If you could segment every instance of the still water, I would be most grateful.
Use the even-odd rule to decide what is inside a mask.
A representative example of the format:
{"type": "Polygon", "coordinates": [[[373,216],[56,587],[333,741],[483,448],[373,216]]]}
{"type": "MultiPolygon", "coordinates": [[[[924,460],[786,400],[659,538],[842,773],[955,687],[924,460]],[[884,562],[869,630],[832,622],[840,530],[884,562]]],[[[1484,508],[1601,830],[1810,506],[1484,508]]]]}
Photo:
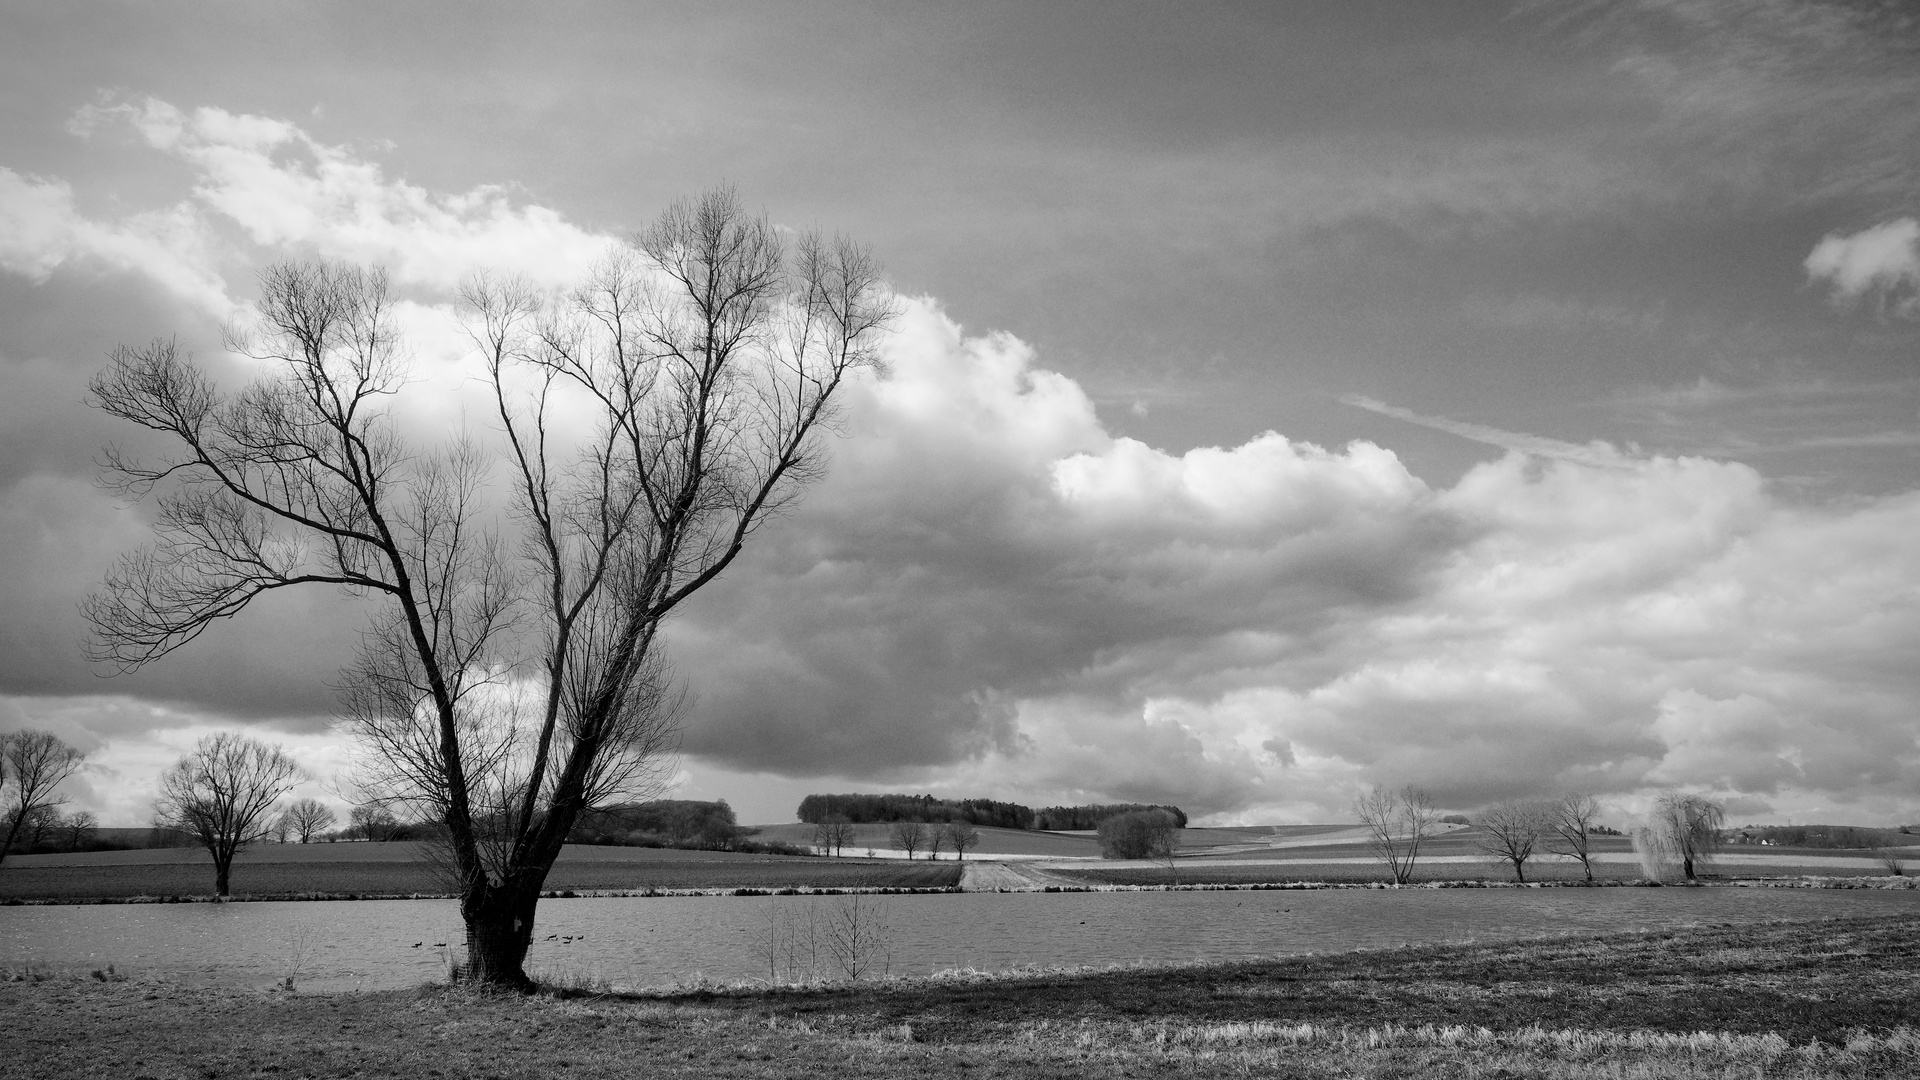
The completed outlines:
{"type": "MultiPolygon", "coordinates": [[[[1920,911],[1920,891],[1606,888],[1602,889],[957,894],[862,897],[884,915],[894,974],[923,974],[948,968],[1002,969],[1137,961],[1222,960],[1427,942],[1481,941],[1560,933],[1672,928],[1692,925],[1920,911]]],[[[122,971],[206,984],[264,987],[280,981],[297,962],[297,985],[305,990],[400,988],[444,976],[447,958],[461,955],[461,929],[451,900],[401,901],[0,907],[0,967],[32,963],[89,968],[112,964],[122,971]]],[[[541,901],[530,971],[601,978],[623,988],[664,985],[698,976],[725,981],[767,976],[770,926],[792,926],[825,925],[848,897],[730,897],[563,898],[541,901]]]]}

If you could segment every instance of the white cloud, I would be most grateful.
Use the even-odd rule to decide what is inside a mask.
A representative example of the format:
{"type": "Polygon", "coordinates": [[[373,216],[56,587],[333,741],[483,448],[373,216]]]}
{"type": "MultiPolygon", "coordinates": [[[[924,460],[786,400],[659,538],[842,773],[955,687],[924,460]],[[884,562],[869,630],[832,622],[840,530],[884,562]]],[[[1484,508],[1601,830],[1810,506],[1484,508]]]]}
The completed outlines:
{"type": "Polygon", "coordinates": [[[1878,224],[1851,235],[1829,234],[1813,248],[1804,263],[1811,280],[1831,284],[1834,301],[1853,302],[1866,297],[1876,297],[1899,313],[1910,316],[1920,312],[1920,262],[1920,220],[1905,217],[1878,224]]]}
{"type": "Polygon", "coordinates": [[[113,130],[128,130],[149,147],[186,163],[193,171],[192,192],[173,204],[108,218],[86,212],[65,180],[30,177],[0,165],[0,269],[41,282],[62,265],[77,263],[144,276],[196,310],[221,321],[242,311],[231,297],[224,272],[262,259],[304,252],[366,264],[385,264],[400,283],[447,293],[472,270],[507,267],[546,288],[569,284],[613,239],[575,225],[551,208],[516,200],[508,188],[485,184],[460,193],[439,194],[385,175],[381,167],[347,147],[325,144],[289,122],[206,107],[188,111],[150,98],[81,109],[69,127],[82,137],[113,130]]]}
{"type": "Polygon", "coordinates": [[[204,107],[188,112],[150,97],[141,102],[89,107],[76,116],[74,130],[87,133],[124,123],[154,148],[188,163],[197,172],[193,198],[199,206],[238,225],[250,241],[265,248],[309,247],[328,257],[386,265],[399,281],[447,291],[476,268],[508,267],[549,288],[572,283],[591,260],[603,253],[612,238],[577,227],[551,208],[529,203],[517,205],[507,187],[483,184],[461,193],[439,194],[385,175],[380,166],[345,147],[325,144],[289,122],[204,107]]]}
{"type": "Polygon", "coordinates": [[[35,179],[0,165],[0,268],[41,282],[62,265],[78,259],[120,271],[142,274],[181,300],[217,318],[226,318],[235,311],[214,264],[211,242],[196,209],[185,204],[106,222],[91,220],[77,209],[72,188],[64,181],[35,179]]]}
{"type": "Polygon", "coordinates": [[[1626,466],[1629,460],[1610,444],[1598,441],[1584,445],[1522,433],[1508,431],[1486,425],[1427,416],[1362,395],[1348,394],[1340,398],[1342,403],[1485,444],[1521,453],[1609,468],[1626,466]]]}

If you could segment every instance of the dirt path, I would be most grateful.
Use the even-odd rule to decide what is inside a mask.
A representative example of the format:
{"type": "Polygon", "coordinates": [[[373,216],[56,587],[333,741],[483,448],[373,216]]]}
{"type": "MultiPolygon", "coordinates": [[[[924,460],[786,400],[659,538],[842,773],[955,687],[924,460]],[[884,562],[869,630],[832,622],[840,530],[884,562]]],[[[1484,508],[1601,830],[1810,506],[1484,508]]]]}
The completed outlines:
{"type": "Polygon", "coordinates": [[[1008,863],[979,860],[968,860],[964,867],[959,887],[962,892],[1039,891],[1050,885],[1081,884],[1057,876],[1040,867],[1025,863],[1008,863]]]}

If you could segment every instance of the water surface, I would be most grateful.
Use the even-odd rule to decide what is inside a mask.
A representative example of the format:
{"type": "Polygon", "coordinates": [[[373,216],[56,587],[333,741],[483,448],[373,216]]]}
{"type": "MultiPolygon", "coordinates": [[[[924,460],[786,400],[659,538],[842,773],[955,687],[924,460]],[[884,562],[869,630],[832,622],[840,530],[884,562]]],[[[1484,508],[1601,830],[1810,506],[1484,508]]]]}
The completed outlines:
{"type": "MultiPolygon", "coordinates": [[[[892,972],[916,975],[946,969],[1237,959],[1407,944],[1920,911],[1920,891],[1709,888],[1678,889],[1607,888],[1520,890],[1373,890],[963,894],[869,897],[887,920],[892,972]]],[[[451,900],[0,907],[0,965],[36,963],[89,968],[106,965],[200,984],[270,986],[295,968],[299,987],[311,989],[397,988],[443,977],[447,960],[462,953],[457,905],[451,900]]],[[[561,898],[541,901],[531,970],[601,977],[621,986],[658,986],[701,976],[725,981],[768,976],[767,943],[784,926],[823,926],[841,912],[846,897],[735,897],[561,898]]],[[[822,952],[816,962],[830,974],[832,961],[822,952]]]]}

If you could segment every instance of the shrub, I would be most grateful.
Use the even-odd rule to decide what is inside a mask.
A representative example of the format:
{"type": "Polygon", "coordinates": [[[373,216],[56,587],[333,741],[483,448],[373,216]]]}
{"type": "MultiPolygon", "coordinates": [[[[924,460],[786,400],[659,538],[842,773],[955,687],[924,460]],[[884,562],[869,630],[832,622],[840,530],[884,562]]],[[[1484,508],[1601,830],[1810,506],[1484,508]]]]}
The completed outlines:
{"type": "Polygon", "coordinates": [[[1172,814],[1156,808],[1125,812],[1106,817],[1098,823],[1098,835],[1103,858],[1111,859],[1169,858],[1175,845],[1176,830],[1180,827],[1172,814]]]}

